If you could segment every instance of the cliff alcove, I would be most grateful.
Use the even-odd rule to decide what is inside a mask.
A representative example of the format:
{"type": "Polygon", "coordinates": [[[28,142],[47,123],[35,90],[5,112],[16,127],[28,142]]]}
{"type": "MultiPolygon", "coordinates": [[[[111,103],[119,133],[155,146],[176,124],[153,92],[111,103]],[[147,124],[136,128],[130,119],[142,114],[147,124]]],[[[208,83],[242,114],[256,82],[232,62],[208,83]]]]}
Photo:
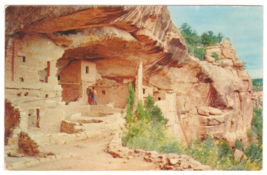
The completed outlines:
{"type": "MultiPolygon", "coordinates": [[[[232,44],[226,40],[215,47],[207,48],[207,57],[214,51],[218,52],[222,61],[221,64],[200,60],[188,54],[187,46],[181,34],[172,21],[167,6],[120,6],[116,7],[106,6],[97,7],[87,6],[10,6],[6,8],[5,55],[5,97],[11,104],[6,105],[6,114],[15,107],[20,116],[19,125],[16,120],[13,129],[24,130],[30,133],[43,132],[59,133],[61,129],[63,120],[68,119],[74,114],[79,113],[83,116],[104,115],[120,111],[126,107],[129,81],[134,85],[137,99],[142,100],[150,94],[162,110],[165,117],[169,119],[168,128],[173,135],[187,142],[204,136],[208,133],[219,139],[225,139],[232,147],[238,138],[246,145],[248,140],[246,131],[250,128],[252,117],[252,104],[251,100],[252,84],[247,71],[242,69],[242,62],[237,56],[232,44]],[[88,87],[96,87],[99,106],[88,107],[86,91],[88,87]],[[29,126],[29,113],[38,109],[40,120],[39,127],[29,126]]],[[[7,146],[15,143],[16,139],[6,131],[7,146]]],[[[7,121],[11,120],[11,113],[5,115],[7,121]]],[[[77,125],[65,122],[67,128],[77,125]]],[[[5,125],[6,129],[10,129],[10,125],[5,125]]]]}

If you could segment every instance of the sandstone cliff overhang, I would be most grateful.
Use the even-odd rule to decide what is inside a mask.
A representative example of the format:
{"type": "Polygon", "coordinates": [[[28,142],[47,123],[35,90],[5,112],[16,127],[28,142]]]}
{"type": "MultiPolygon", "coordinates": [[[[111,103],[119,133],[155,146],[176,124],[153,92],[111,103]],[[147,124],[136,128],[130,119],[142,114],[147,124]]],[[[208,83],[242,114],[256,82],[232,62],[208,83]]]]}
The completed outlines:
{"type": "MultiPolygon", "coordinates": [[[[165,104],[161,103],[167,114],[172,113],[174,117],[170,121],[170,125],[176,133],[180,132],[177,128],[182,122],[186,137],[196,137],[200,133],[203,137],[208,131],[218,138],[223,138],[233,144],[236,138],[247,139],[246,130],[250,128],[252,116],[252,108],[251,97],[252,87],[251,80],[246,70],[241,69],[242,64],[231,44],[226,41],[221,43],[220,47],[213,48],[218,52],[222,59],[220,63],[206,62],[189,55],[185,42],[181,34],[172,21],[167,6],[100,6],[96,8],[92,6],[8,6],[6,10],[6,53],[10,45],[9,55],[14,57],[15,49],[20,50],[20,46],[36,60],[40,59],[36,69],[44,69],[48,58],[52,59],[54,68],[56,61],[57,73],[53,72],[51,81],[53,85],[58,83],[56,77],[72,62],[78,60],[86,60],[95,64],[97,72],[103,79],[120,83],[127,79],[131,81],[136,78],[138,67],[142,61],[142,84],[161,93],[172,91],[172,95],[166,95],[174,102],[170,108],[165,104]],[[212,121],[198,114],[198,109],[202,107],[213,107],[221,110],[223,114],[212,117],[212,121]],[[12,53],[12,46],[10,38],[17,40],[22,44],[16,46],[12,53]],[[43,54],[47,57],[45,61],[40,58],[43,54]],[[32,52],[27,52],[30,47],[32,52]]],[[[60,95],[60,92],[54,94],[60,95]]],[[[10,85],[9,81],[6,86],[10,85]]]]}
{"type": "Polygon", "coordinates": [[[186,45],[179,31],[172,21],[168,10],[166,6],[118,6],[114,7],[108,6],[100,6],[96,8],[92,6],[10,6],[6,8],[6,36],[15,35],[22,38],[26,35],[31,35],[36,34],[48,38],[56,44],[64,48],[65,52],[59,61],[57,66],[62,68],[67,65],[69,61],[80,59],[96,62],[99,73],[103,76],[117,77],[115,76],[134,77],[136,73],[136,66],[141,60],[143,61],[145,76],[156,72],[170,66],[178,67],[186,63],[194,62],[188,54],[186,45]],[[109,71],[107,71],[106,65],[108,65],[109,71]],[[118,74],[117,69],[122,70],[118,74]],[[128,65],[126,70],[124,65],[128,65]]]}

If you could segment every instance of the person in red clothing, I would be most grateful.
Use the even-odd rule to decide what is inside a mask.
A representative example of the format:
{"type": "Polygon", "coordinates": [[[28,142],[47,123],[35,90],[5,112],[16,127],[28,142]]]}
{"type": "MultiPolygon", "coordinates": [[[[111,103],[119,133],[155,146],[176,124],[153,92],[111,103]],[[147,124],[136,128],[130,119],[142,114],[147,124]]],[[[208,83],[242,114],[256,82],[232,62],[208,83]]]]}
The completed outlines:
{"type": "Polygon", "coordinates": [[[88,98],[88,103],[91,105],[93,102],[93,94],[91,90],[92,89],[89,89],[88,98]]]}
{"type": "Polygon", "coordinates": [[[94,105],[97,105],[97,99],[96,101],[97,91],[96,92],[95,87],[93,87],[93,101],[94,105]]]}

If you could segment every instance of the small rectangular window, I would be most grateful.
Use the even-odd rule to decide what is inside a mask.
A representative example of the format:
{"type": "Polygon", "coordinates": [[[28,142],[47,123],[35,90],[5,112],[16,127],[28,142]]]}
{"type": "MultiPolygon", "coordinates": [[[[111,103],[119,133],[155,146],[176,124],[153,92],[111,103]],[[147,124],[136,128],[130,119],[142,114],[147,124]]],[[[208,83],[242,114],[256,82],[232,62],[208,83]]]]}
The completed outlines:
{"type": "Polygon", "coordinates": [[[105,95],[105,90],[102,90],[102,94],[105,95]]]}
{"type": "Polygon", "coordinates": [[[25,61],[26,63],[26,57],[24,56],[22,58],[24,63],[25,61]]]}
{"type": "Polygon", "coordinates": [[[161,99],[159,96],[158,98],[159,102],[161,99]]]}
{"type": "Polygon", "coordinates": [[[86,66],[86,74],[90,73],[89,72],[89,66],[86,66]]]}
{"type": "Polygon", "coordinates": [[[60,75],[58,75],[58,80],[60,80],[60,75]]]}
{"type": "Polygon", "coordinates": [[[143,94],[145,94],[145,89],[143,89],[143,94]]]}

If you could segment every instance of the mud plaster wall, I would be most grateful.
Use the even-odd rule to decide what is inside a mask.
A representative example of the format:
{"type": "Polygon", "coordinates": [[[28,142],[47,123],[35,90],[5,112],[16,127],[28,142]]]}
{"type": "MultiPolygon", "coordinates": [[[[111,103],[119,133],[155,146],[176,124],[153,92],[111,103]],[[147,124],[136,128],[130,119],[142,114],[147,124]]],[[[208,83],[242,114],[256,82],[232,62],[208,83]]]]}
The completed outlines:
{"type": "Polygon", "coordinates": [[[96,67],[95,63],[94,63],[87,61],[82,60],[81,63],[81,80],[86,83],[90,83],[94,84],[96,80],[97,70],[96,72],[96,67]],[[87,68],[87,73],[86,70],[86,66],[87,68]]]}
{"type": "MultiPolygon", "coordinates": [[[[12,81],[12,75],[14,82],[37,83],[39,82],[39,76],[38,71],[41,71],[47,68],[47,62],[56,60],[62,56],[64,49],[57,46],[49,40],[43,37],[36,35],[26,35],[22,38],[24,39],[9,38],[6,47],[5,70],[5,81],[7,82],[12,81]]],[[[53,72],[53,70],[50,71],[53,72]]]]}
{"type": "Polygon", "coordinates": [[[154,90],[153,95],[153,100],[155,101],[165,100],[166,98],[166,92],[164,91],[159,91],[155,92],[154,90]],[[159,99],[160,97],[160,100],[159,99]]]}
{"type": "Polygon", "coordinates": [[[146,97],[148,97],[149,93],[152,97],[153,95],[153,88],[151,87],[146,86],[142,86],[143,99],[144,101],[146,97]]]}
{"type": "Polygon", "coordinates": [[[72,84],[62,84],[63,91],[62,92],[62,97],[63,101],[67,102],[76,101],[78,99],[79,95],[80,85],[76,84],[78,85],[72,84]]]}
{"type": "Polygon", "coordinates": [[[79,83],[81,80],[81,62],[79,61],[72,61],[69,66],[68,66],[59,74],[60,78],[60,82],[61,84],[66,83],[79,83]]]}
{"type": "Polygon", "coordinates": [[[95,88],[97,92],[97,100],[98,104],[103,105],[114,102],[114,107],[117,108],[125,108],[126,104],[127,104],[128,88],[128,84],[120,84],[115,87],[110,87],[96,86],[95,88]]]}
{"type": "Polygon", "coordinates": [[[5,77],[6,81],[12,81],[12,80],[16,82],[37,83],[39,80],[39,76],[37,73],[37,64],[38,66],[40,60],[36,59],[26,52],[23,51],[23,44],[21,40],[15,39],[10,38],[8,42],[6,56],[5,73],[5,77]]]}
{"type": "Polygon", "coordinates": [[[82,98],[81,100],[83,104],[86,104],[88,101],[87,88],[90,87],[94,86],[96,82],[97,72],[95,63],[94,63],[87,61],[82,60],[81,63],[81,81],[82,85],[81,87],[82,93],[81,98],[82,98]]]}
{"type": "MultiPolygon", "coordinates": [[[[46,38],[36,35],[25,35],[22,39],[9,38],[6,45],[5,84],[5,97],[12,105],[19,109],[20,113],[20,121],[19,128],[25,130],[32,130],[29,126],[33,126],[36,121],[29,119],[29,115],[35,115],[37,109],[39,109],[40,125],[39,131],[51,131],[55,127],[60,128],[53,122],[57,122],[60,126],[61,119],[65,117],[65,113],[61,110],[65,108],[61,104],[62,99],[61,94],[62,89],[57,80],[56,74],[57,68],[55,64],[57,60],[61,57],[64,52],[64,49],[56,45],[46,38]],[[45,70],[47,67],[47,62],[50,62],[49,76],[46,78],[48,83],[43,83],[39,81],[40,79],[38,72],[45,70]],[[12,81],[12,72],[14,77],[14,81],[12,81]],[[23,81],[19,78],[22,74],[23,81]],[[12,45],[16,39],[16,44],[12,46],[12,45]],[[22,57],[17,57],[20,56],[25,56],[24,61],[22,57]]],[[[8,124],[5,124],[5,127],[9,128],[8,124]]],[[[6,110],[7,113],[10,110],[6,110]]]]}
{"type": "Polygon", "coordinates": [[[84,104],[86,104],[88,100],[88,96],[86,91],[88,87],[89,86],[91,86],[95,85],[97,72],[96,71],[96,64],[88,61],[80,60],[78,61],[72,61],[69,66],[68,66],[59,74],[60,78],[60,85],[61,83],[63,89],[62,96],[63,100],[66,102],[76,101],[78,98],[82,98],[81,101],[84,104]]]}

